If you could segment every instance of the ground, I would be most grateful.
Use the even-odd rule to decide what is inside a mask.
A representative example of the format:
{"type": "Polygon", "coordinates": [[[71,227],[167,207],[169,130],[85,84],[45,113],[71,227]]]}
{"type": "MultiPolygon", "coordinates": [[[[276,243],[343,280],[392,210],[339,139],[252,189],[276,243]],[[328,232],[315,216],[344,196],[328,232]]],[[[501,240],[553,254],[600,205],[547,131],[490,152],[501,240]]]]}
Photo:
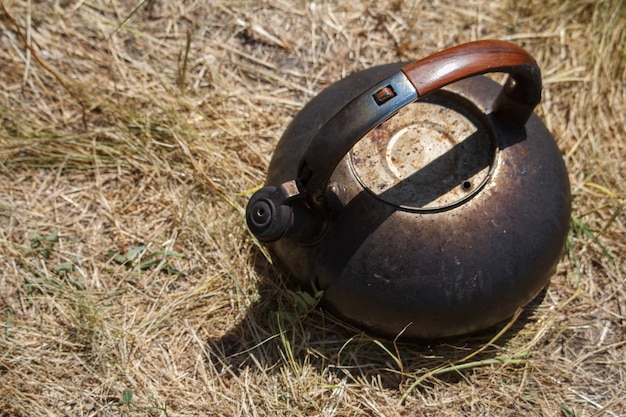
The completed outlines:
{"type": "Polygon", "coordinates": [[[626,4],[622,1],[353,1],[238,1],[0,0],[0,412],[2,416],[65,415],[209,415],[432,416],[451,415],[626,416],[626,292],[625,288],[626,226],[623,212],[626,195],[626,4]],[[272,151],[288,123],[316,93],[347,74],[378,64],[416,59],[463,42],[488,38],[507,39],[527,49],[543,70],[543,98],[536,110],[555,138],[569,171],[574,206],[566,249],[544,297],[503,329],[429,344],[382,340],[345,325],[315,306],[315,300],[285,283],[285,277],[246,229],[243,213],[248,197],[263,183],[272,151]]]}

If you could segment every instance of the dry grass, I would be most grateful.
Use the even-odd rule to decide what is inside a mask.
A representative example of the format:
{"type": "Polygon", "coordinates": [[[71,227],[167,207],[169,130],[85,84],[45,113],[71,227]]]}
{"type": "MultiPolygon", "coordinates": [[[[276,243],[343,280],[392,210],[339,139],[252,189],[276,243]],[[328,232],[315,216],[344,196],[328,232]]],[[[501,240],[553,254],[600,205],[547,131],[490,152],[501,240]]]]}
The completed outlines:
{"type": "Polygon", "coordinates": [[[626,4],[622,1],[395,1],[350,2],[240,1],[3,0],[0,19],[0,415],[234,415],[457,415],[626,416],[626,226],[623,212],[626,195],[626,4]],[[541,304],[494,341],[492,332],[425,346],[379,341],[337,323],[284,283],[247,233],[241,213],[251,191],[262,182],[273,147],[289,120],[317,91],[348,73],[376,64],[421,57],[450,45],[481,38],[511,39],[528,49],[539,61],[545,80],[544,99],[538,110],[554,134],[569,166],[574,200],[569,248],[541,304]]]}

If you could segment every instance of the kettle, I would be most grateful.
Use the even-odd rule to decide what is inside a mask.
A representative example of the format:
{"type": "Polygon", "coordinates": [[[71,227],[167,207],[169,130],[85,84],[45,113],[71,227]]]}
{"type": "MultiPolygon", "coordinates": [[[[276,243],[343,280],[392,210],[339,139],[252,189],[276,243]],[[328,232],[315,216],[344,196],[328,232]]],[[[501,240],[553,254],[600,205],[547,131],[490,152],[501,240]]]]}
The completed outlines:
{"type": "Polygon", "coordinates": [[[541,97],[541,74],[536,62],[525,50],[507,41],[485,40],[456,46],[412,63],[396,63],[373,67],[353,74],[329,86],[307,104],[290,123],[276,147],[269,166],[265,186],[252,195],[246,209],[246,222],[253,235],[268,248],[273,257],[295,286],[312,291],[323,291],[320,303],[325,310],[367,332],[384,336],[429,339],[460,335],[490,327],[513,315],[516,310],[530,302],[547,284],[562,253],[567,236],[571,208],[569,180],[562,156],[547,128],[533,112],[541,97]],[[503,86],[482,74],[495,72],[509,74],[503,86]]]}

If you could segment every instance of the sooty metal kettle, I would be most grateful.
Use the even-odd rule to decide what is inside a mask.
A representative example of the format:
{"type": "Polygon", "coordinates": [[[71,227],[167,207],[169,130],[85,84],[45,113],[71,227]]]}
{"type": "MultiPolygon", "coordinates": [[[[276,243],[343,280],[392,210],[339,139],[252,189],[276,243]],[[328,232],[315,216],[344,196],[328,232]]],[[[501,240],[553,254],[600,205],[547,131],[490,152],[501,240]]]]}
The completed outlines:
{"type": "Polygon", "coordinates": [[[565,243],[571,210],[569,180],[562,156],[547,128],[533,112],[541,97],[541,74],[535,60],[521,48],[509,42],[490,40],[460,45],[412,63],[382,65],[358,72],[328,87],[306,105],[286,129],[271,160],[265,187],[256,192],[247,204],[246,221],[253,234],[266,245],[293,282],[306,289],[324,290],[321,305],[338,317],[368,331],[392,337],[434,338],[463,334],[490,326],[508,317],[535,297],[551,278],[565,243]],[[480,74],[502,71],[510,76],[503,86],[480,74]]]}

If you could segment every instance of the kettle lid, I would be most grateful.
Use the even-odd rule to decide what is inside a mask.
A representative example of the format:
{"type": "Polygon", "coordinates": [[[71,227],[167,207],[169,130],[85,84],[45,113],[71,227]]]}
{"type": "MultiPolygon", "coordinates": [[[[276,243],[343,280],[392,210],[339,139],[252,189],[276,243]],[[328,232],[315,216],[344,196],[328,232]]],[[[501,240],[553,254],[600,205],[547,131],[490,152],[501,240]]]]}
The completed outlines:
{"type": "Polygon", "coordinates": [[[363,188],[388,204],[413,211],[437,211],[459,205],[480,191],[488,180],[495,163],[497,152],[496,140],[480,118],[473,114],[465,103],[461,106],[453,101],[460,96],[447,96],[443,98],[432,95],[404,107],[397,114],[366,134],[351,150],[348,158],[351,170],[363,188]]]}

